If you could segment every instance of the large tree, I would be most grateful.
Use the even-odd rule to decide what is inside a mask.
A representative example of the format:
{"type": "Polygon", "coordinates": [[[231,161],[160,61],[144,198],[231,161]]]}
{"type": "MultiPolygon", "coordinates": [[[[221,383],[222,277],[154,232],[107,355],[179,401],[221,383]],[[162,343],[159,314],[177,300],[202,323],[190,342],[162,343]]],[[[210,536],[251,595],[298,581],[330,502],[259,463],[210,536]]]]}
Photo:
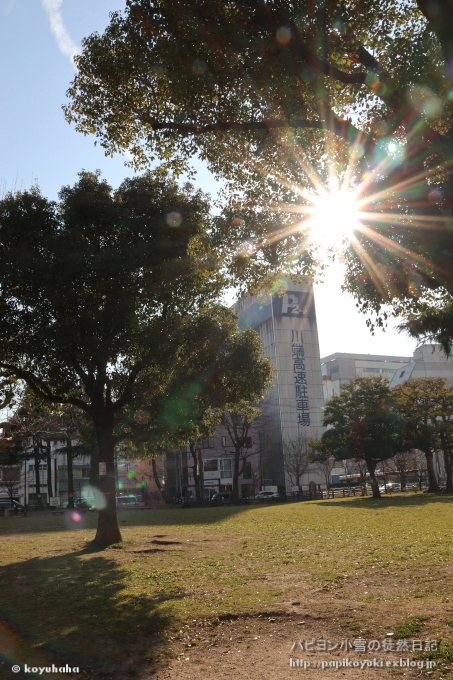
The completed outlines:
{"type": "Polygon", "coordinates": [[[157,390],[144,379],[142,386],[143,394],[139,396],[142,422],[132,426],[128,449],[134,456],[153,457],[158,447],[189,445],[198,501],[202,499],[199,484],[201,460],[198,443],[200,438],[212,436],[221,422],[232,428],[231,435],[237,454],[233,487],[237,493],[237,479],[242,470],[239,463],[250,456],[250,451],[244,452],[244,442],[254,418],[260,413],[256,406],[261,402],[271,386],[275,371],[271,360],[264,356],[261,340],[256,332],[249,328],[239,332],[236,315],[232,311],[219,307],[211,307],[208,313],[192,322],[184,337],[185,345],[179,356],[177,368],[162,389],[157,390]],[[237,414],[248,415],[246,421],[241,417],[238,422],[237,414]]]}
{"type": "Polygon", "coordinates": [[[428,491],[435,493],[440,490],[434,465],[434,452],[443,450],[448,492],[452,492],[451,442],[452,432],[453,404],[453,391],[442,378],[427,378],[423,379],[410,380],[392,389],[392,394],[396,403],[403,430],[405,444],[404,449],[417,449],[423,452],[426,458],[426,464],[428,479],[428,491]]]}
{"type": "MultiPolygon", "coordinates": [[[[453,288],[450,265],[453,252],[451,158],[453,153],[452,126],[451,24],[453,12],[449,0],[396,2],[363,0],[306,3],[302,0],[252,0],[246,2],[215,0],[127,0],[125,12],[114,12],[105,33],[88,36],[77,59],[78,72],[70,89],[66,116],[83,134],[92,134],[108,153],[129,149],[137,167],[159,158],[180,172],[195,153],[231,186],[248,192],[246,206],[229,205],[221,226],[224,259],[233,274],[242,271],[250,260],[248,285],[259,288],[263,274],[270,278],[289,264],[293,273],[309,270],[313,264],[309,227],[300,220],[310,206],[309,190],[321,193],[333,183],[357,188],[355,196],[363,227],[356,229],[347,253],[347,286],[360,302],[361,308],[383,323],[382,304],[411,300],[430,288],[453,288]]],[[[334,228],[339,225],[338,214],[330,214],[334,228]]]]}
{"type": "MultiPolygon", "coordinates": [[[[132,427],[143,425],[139,399],[146,392],[162,390],[178,369],[178,361],[184,354],[193,324],[199,324],[211,302],[217,298],[222,283],[214,266],[203,254],[208,248],[209,206],[204,196],[187,186],[181,189],[157,172],[125,181],[116,192],[96,174],[81,172],[78,183],[61,189],[58,202],[48,201],[37,189],[7,196],[0,202],[0,367],[5,374],[23,381],[39,398],[52,404],[70,404],[86,413],[94,426],[102,472],[99,483],[107,504],[100,512],[96,541],[109,544],[121,540],[116,514],[114,464],[114,446],[130,434],[132,427]]],[[[203,355],[205,338],[200,336],[191,351],[203,355]]],[[[149,429],[155,423],[145,415],[149,429]]]]}
{"type": "Polygon", "coordinates": [[[337,460],[352,459],[365,462],[369,473],[374,498],[380,498],[379,486],[375,475],[377,464],[385,460],[401,449],[403,443],[398,421],[395,412],[395,406],[388,385],[388,381],[383,377],[358,378],[342,386],[340,395],[332,397],[325,405],[323,425],[329,427],[321,438],[324,450],[330,452],[337,460]]]}

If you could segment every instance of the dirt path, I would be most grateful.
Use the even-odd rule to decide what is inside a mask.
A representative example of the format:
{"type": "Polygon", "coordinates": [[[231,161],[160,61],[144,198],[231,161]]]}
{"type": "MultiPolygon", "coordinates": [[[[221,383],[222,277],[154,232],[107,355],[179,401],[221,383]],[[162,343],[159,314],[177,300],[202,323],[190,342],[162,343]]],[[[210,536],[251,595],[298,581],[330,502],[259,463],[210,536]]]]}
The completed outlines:
{"type": "Polygon", "coordinates": [[[349,648],[360,634],[347,633],[333,623],[327,616],[317,615],[272,614],[253,617],[242,617],[220,621],[217,626],[196,626],[190,632],[191,641],[174,645],[173,651],[175,658],[170,663],[153,674],[142,676],[162,680],[197,680],[204,677],[210,680],[229,680],[245,678],[252,680],[264,679],[281,680],[288,678],[304,677],[331,680],[344,677],[365,680],[377,680],[399,677],[409,678],[420,677],[420,668],[394,667],[403,658],[405,663],[418,663],[413,652],[404,654],[380,651],[361,653],[349,648]],[[306,641],[314,645],[314,651],[306,651],[306,641]],[[324,642],[327,649],[323,651],[324,642]],[[336,649],[328,650],[336,645],[336,649]]]}

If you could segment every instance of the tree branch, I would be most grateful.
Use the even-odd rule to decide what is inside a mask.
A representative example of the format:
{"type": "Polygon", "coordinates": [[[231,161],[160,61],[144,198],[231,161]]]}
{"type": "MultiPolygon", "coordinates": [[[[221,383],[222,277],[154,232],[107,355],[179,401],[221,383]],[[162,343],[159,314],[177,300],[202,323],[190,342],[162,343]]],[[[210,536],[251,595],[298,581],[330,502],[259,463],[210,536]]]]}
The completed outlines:
{"type": "Polygon", "coordinates": [[[128,403],[132,397],[132,388],[139,373],[142,368],[142,361],[136,363],[130,372],[121,396],[117,401],[112,404],[114,414],[115,413],[128,403]]]}
{"type": "Polygon", "coordinates": [[[323,129],[324,125],[322,121],[305,119],[297,119],[290,122],[278,120],[269,120],[249,122],[229,121],[225,121],[202,126],[197,126],[192,124],[165,122],[151,121],[151,128],[156,131],[163,130],[173,130],[188,134],[199,135],[214,132],[236,130],[245,131],[264,130],[294,128],[306,128],[323,129]]]}
{"type": "Polygon", "coordinates": [[[91,412],[89,405],[84,402],[80,399],[71,397],[64,397],[61,395],[54,395],[38,377],[27,371],[16,366],[1,362],[0,363],[0,367],[9,371],[18,378],[25,381],[35,394],[47,402],[54,403],[71,404],[89,413],[91,412]]]}
{"type": "Polygon", "coordinates": [[[353,137],[361,136],[372,139],[372,137],[361,131],[353,125],[347,120],[341,119],[332,112],[328,122],[320,120],[298,119],[292,119],[291,121],[273,120],[266,120],[258,122],[243,122],[227,121],[215,123],[203,126],[198,126],[190,124],[166,122],[159,122],[155,121],[151,123],[152,130],[173,130],[190,135],[196,135],[207,134],[222,131],[228,132],[234,130],[252,131],[256,130],[291,129],[303,128],[323,130],[330,130],[339,136],[349,140],[353,137]]]}

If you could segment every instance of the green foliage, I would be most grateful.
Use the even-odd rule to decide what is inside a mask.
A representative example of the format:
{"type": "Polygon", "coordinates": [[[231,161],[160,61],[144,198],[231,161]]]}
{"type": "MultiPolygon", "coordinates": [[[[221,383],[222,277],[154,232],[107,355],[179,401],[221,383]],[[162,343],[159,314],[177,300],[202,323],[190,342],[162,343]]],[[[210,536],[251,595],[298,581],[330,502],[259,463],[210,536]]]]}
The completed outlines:
{"type": "Polygon", "coordinates": [[[309,226],[304,220],[311,195],[328,189],[331,177],[340,186],[359,187],[357,198],[364,228],[356,229],[344,256],[347,268],[345,287],[355,296],[372,329],[386,322],[386,305],[407,305],[433,288],[453,291],[450,263],[453,255],[451,158],[452,80],[450,71],[453,49],[448,29],[453,19],[453,11],[447,0],[393,3],[388,0],[317,3],[254,0],[247,2],[212,0],[128,0],[124,13],[114,12],[103,35],[95,33],[83,40],[83,53],[76,58],[78,71],[69,90],[65,116],[83,134],[92,135],[108,154],[130,150],[134,167],[146,167],[158,158],[178,175],[186,169],[195,153],[226,183],[229,201],[215,225],[216,243],[226,271],[240,289],[256,292],[276,281],[281,274],[311,275],[322,268],[309,226]]]}
{"type": "MultiPolygon", "coordinates": [[[[263,396],[273,373],[270,361],[263,358],[259,338],[253,331],[239,332],[234,314],[217,303],[225,282],[220,263],[211,258],[209,205],[205,196],[188,185],[180,188],[160,170],[142,176],[125,180],[116,192],[95,173],[82,172],[74,187],[62,187],[57,204],[42,197],[38,189],[7,196],[0,202],[0,286],[2,293],[0,301],[0,367],[6,375],[23,381],[38,398],[50,404],[71,405],[86,413],[95,430],[99,460],[107,464],[107,475],[101,481],[113,507],[99,514],[100,523],[115,524],[113,453],[115,445],[122,440],[150,441],[190,435],[200,424],[208,406],[219,407],[263,396]],[[230,370],[243,380],[229,379],[230,370]]],[[[118,542],[121,536],[116,528],[103,542],[118,542]]]]}
{"type": "Polygon", "coordinates": [[[405,449],[418,449],[426,453],[441,447],[440,432],[444,425],[444,420],[448,421],[453,413],[453,391],[446,384],[445,380],[441,378],[428,378],[407,381],[393,388],[392,393],[395,402],[402,427],[405,449]]]}
{"type": "Polygon", "coordinates": [[[442,288],[438,290],[425,292],[421,298],[416,297],[402,309],[396,308],[395,313],[401,313],[405,320],[398,326],[399,330],[407,333],[420,342],[426,341],[440,344],[443,350],[447,356],[451,355],[453,344],[453,297],[446,289],[442,288]]]}
{"type": "Polygon", "coordinates": [[[335,396],[326,403],[323,422],[323,426],[332,426],[323,435],[321,441],[323,454],[328,452],[338,460],[351,458],[365,461],[369,472],[373,475],[377,463],[388,458],[401,449],[402,443],[400,427],[395,415],[394,402],[389,389],[387,380],[381,376],[371,378],[358,378],[341,387],[341,396],[335,396]]]}
{"type": "Polygon", "coordinates": [[[128,447],[146,457],[151,456],[158,446],[185,444],[189,439],[196,440],[201,436],[209,436],[213,434],[226,409],[245,415],[256,417],[256,407],[250,406],[250,402],[259,403],[270,388],[275,371],[271,361],[263,355],[262,343],[258,335],[249,328],[241,332],[237,327],[237,318],[231,311],[218,307],[212,307],[205,315],[181,323],[178,329],[179,349],[177,365],[159,367],[159,389],[155,389],[157,376],[153,378],[145,371],[137,384],[136,396],[128,409],[132,414],[140,412],[134,423],[126,422],[125,428],[129,428],[128,447]]]}
{"type": "Polygon", "coordinates": [[[2,244],[0,283],[2,290],[0,333],[2,338],[1,366],[21,378],[43,399],[57,403],[70,402],[90,413],[91,406],[79,396],[80,385],[85,384],[92,402],[99,384],[103,390],[108,382],[110,399],[123,395],[127,402],[128,381],[155,357],[165,355],[167,335],[182,316],[198,312],[218,295],[220,282],[196,253],[197,241],[206,237],[208,226],[208,204],[200,192],[194,193],[188,188],[181,190],[157,173],[125,181],[116,193],[98,175],[82,173],[76,186],[62,188],[59,204],[47,201],[37,190],[6,196],[0,204],[0,233],[2,244]],[[181,214],[180,224],[175,227],[167,222],[172,212],[181,214]]]}

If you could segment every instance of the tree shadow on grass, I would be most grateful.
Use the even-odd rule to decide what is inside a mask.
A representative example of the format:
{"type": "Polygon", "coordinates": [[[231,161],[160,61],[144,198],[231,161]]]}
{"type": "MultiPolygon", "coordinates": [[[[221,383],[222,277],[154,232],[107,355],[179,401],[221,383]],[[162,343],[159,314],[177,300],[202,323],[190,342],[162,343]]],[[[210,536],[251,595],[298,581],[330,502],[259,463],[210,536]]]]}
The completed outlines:
{"type": "MultiPolygon", "coordinates": [[[[168,526],[175,525],[179,526],[199,524],[208,525],[218,523],[231,516],[259,509],[268,506],[274,507],[281,504],[260,503],[243,505],[220,507],[184,508],[180,507],[155,510],[123,510],[118,513],[118,520],[120,528],[124,526],[168,526]]],[[[0,535],[43,532],[52,532],[69,530],[96,529],[98,517],[97,513],[88,512],[80,514],[81,522],[71,520],[71,513],[54,516],[46,512],[36,512],[25,517],[17,516],[5,519],[0,517],[0,535]]]]}
{"type": "MultiPolygon", "coordinates": [[[[0,651],[11,663],[46,666],[53,664],[75,666],[95,677],[100,673],[107,677],[130,677],[138,672],[143,665],[150,663],[165,650],[159,636],[172,622],[171,601],[184,597],[184,593],[170,586],[153,598],[139,592],[133,595],[124,593],[126,579],[131,579],[131,574],[106,555],[91,546],[84,550],[60,556],[42,558],[38,557],[0,567],[0,651]],[[5,622],[2,635],[1,618],[5,622]]],[[[146,589],[146,581],[137,581],[137,591],[146,589]]]]}
{"type": "Polygon", "coordinates": [[[321,500],[314,502],[318,505],[339,507],[352,510],[357,509],[369,509],[374,510],[387,507],[396,507],[400,508],[417,506],[421,507],[432,504],[453,504],[453,496],[444,494],[430,494],[422,493],[418,494],[412,493],[409,495],[399,493],[397,494],[383,494],[380,499],[373,499],[372,496],[360,497],[352,497],[344,499],[332,500],[321,500]]]}

